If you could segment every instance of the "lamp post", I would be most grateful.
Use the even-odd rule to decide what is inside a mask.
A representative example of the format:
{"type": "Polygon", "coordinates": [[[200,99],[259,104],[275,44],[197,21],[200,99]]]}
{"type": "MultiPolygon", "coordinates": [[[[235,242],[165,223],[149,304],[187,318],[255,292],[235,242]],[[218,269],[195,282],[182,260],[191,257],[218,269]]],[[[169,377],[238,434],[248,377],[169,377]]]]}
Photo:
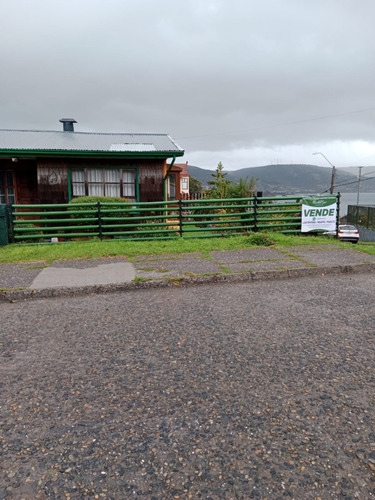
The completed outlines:
{"type": "Polygon", "coordinates": [[[319,152],[314,152],[313,155],[317,155],[318,154],[322,156],[331,166],[332,168],[332,172],[330,190],[330,194],[333,194],[334,185],[335,175],[335,167],[327,158],[323,153],[319,152]]]}
{"type": "Polygon", "coordinates": [[[357,190],[357,207],[359,204],[360,188],[361,177],[361,173],[362,167],[358,167],[359,169],[358,181],[357,190]]]}

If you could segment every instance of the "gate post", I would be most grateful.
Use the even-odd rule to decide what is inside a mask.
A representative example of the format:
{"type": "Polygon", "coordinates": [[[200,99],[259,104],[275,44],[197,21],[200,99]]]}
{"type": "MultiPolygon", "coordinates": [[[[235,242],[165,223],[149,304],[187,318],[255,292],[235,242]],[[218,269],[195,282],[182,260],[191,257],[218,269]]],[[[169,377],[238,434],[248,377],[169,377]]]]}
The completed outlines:
{"type": "Polygon", "coordinates": [[[100,202],[97,202],[97,213],[98,221],[99,237],[101,241],[103,239],[102,228],[102,221],[101,206],[100,202]]]}
{"type": "Polygon", "coordinates": [[[9,242],[9,232],[8,227],[9,223],[8,214],[8,207],[5,205],[1,204],[0,207],[0,246],[4,246],[8,244],[9,242]]]}
{"type": "Polygon", "coordinates": [[[181,238],[183,234],[183,226],[182,209],[182,201],[180,198],[179,203],[179,234],[181,238]]]}
{"type": "Polygon", "coordinates": [[[253,231],[256,232],[258,231],[257,224],[257,207],[258,203],[257,199],[257,195],[255,193],[254,198],[253,206],[254,218],[254,226],[253,231]]]}

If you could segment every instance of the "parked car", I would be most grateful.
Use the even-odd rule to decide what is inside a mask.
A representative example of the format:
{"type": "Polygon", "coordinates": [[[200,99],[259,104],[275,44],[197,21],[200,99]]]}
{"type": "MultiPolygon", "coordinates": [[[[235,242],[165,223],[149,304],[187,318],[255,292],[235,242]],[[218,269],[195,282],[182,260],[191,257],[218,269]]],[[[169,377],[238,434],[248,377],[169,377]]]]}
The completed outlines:
{"type": "Polygon", "coordinates": [[[351,225],[339,225],[338,228],[338,239],[345,242],[345,241],[354,243],[358,243],[359,239],[359,232],[357,228],[355,226],[351,225]]]}

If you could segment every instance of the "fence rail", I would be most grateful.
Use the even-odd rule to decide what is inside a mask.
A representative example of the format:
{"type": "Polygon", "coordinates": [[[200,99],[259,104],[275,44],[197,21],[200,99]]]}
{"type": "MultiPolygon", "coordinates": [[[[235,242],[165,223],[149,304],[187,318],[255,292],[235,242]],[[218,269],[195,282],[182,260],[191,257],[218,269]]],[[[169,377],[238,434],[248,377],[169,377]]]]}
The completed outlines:
{"type": "Polygon", "coordinates": [[[375,229],[375,206],[367,206],[353,205],[349,205],[348,210],[347,219],[348,223],[356,225],[362,228],[374,231],[375,229]]]}
{"type": "Polygon", "coordinates": [[[250,198],[216,199],[192,199],[188,200],[133,203],[112,203],[108,202],[37,205],[14,205],[10,207],[10,223],[9,238],[10,242],[29,242],[63,241],[90,238],[161,239],[172,239],[181,237],[202,238],[242,234],[252,231],[271,230],[287,233],[296,233],[301,231],[301,196],[279,197],[255,197],[250,198]]]}

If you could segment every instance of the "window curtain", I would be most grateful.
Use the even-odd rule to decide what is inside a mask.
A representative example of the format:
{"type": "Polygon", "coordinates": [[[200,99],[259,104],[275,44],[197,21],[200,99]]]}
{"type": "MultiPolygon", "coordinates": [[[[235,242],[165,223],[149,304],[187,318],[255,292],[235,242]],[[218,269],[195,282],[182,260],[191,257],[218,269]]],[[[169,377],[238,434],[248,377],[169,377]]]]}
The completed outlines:
{"type": "Polygon", "coordinates": [[[88,169],[88,195],[91,196],[104,196],[103,173],[102,169],[88,169]]]}
{"type": "Polygon", "coordinates": [[[104,196],[104,188],[103,184],[99,184],[89,183],[88,186],[88,195],[91,196],[104,196]]]}
{"type": "Polygon", "coordinates": [[[136,176],[135,171],[127,170],[129,171],[123,170],[122,175],[123,173],[123,196],[127,198],[134,199],[136,198],[135,186],[135,182],[136,176]]]}
{"type": "Polygon", "coordinates": [[[117,197],[121,197],[120,184],[120,169],[104,169],[105,192],[105,196],[117,197]]]}
{"type": "Polygon", "coordinates": [[[72,170],[72,183],[73,191],[72,193],[74,197],[81,196],[85,196],[85,178],[84,171],[82,170],[72,170]]]}
{"type": "Polygon", "coordinates": [[[136,199],[136,170],[96,168],[91,169],[87,169],[72,169],[71,175],[72,183],[72,191],[73,197],[86,195],[91,196],[103,196],[118,197],[122,196],[132,200],[136,199]]]}

